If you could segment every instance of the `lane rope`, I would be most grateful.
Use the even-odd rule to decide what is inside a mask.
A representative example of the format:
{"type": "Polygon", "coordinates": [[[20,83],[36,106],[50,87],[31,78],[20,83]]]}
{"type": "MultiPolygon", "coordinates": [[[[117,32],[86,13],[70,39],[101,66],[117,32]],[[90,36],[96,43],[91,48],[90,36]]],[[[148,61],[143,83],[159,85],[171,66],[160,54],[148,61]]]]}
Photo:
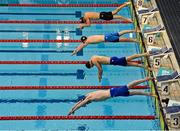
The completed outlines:
{"type": "Polygon", "coordinates": [[[0,64],[86,64],[87,61],[0,61],[0,64]]]}
{"type": "Polygon", "coordinates": [[[0,64],[86,64],[87,61],[0,61],[0,64]]]}
{"type": "Polygon", "coordinates": [[[0,6],[4,6],[15,7],[117,7],[123,4],[0,4],[0,6]]]}
{"type": "MultiPolygon", "coordinates": [[[[0,61],[0,64],[85,64],[88,62],[86,61],[0,61]]],[[[133,61],[131,62],[141,63],[141,61],[133,61]]]]}
{"type": "MultiPolygon", "coordinates": [[[[81,24],[80,21],[50,21],[46,20],[48,21],[42,20],[37,21],[29,20],[0,20],[0,23],[3,24],[81,24]]],[[[121,23],[126,24],[131,23],[128,21],[124,21],[126,20],[122,21],[119,21],[115,20],[109,21],[93,20],[92,19],[91,24],[123,24],[121,23]]]]}
{"type": "Polygon", "coordinates": [[[143,116],[139,115],[135,116],[137,115],[134,115],[130,116],[0,116],[0,120],[155,120],[156,118],[156,116],[145,116],[145,115],[143,116]]]}
{"type": "MultiPolygon", "coordinates": [[[[0,39],[0,42],[3,43],[19,43],[17,42],[22,43],[24,42],[25,44],[26,42],[33,43],[59,43],[64,42],[67,43],[65,42],[70,43],[79,43],[82,41],[80,40],[74,40],[76,39],[72,40],[60,40],[52,39],[54,40],[42,39],[27,39],[29,40],[25,39],[0,39]]],[[[130,42],[127,40],[121,40],[118,42],[130,42]]]]}
{"type": "MultiPolygon", "coordinates": [[[[0,86],[0,90],[60,90],[79,89],[77,90],[82,89],[109,89],[113,87],[113,88],[117,88],[121,86],[0,86]]],[[[140,85],[138,86],[133,86],[132,89],[147,89],[150,87],[146,85],[142,86],[140,85]]]]}
{"type": "Polygon", "coordinates": [[[38,39],[33,39],[29,40],[23,39],[0,39],[0,42],[3,43],[8,43],[6,42],[11,43],[17,43],[18,42],[23,43],[24,41],[24,43],[28,42],[33,43],[58,43],[63,42],[74,43],[78,43],[82,41],[78,40],[52,40],[38,39]]]}

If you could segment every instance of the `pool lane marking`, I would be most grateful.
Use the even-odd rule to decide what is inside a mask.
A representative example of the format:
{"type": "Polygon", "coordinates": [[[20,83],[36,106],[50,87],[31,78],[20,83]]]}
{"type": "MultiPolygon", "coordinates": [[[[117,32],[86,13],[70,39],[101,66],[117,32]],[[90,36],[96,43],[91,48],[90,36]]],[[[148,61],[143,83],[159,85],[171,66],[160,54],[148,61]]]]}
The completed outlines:
{"type": "MultiPolygon", "coordinates": [[[[43,116],[47,115],[47,106],[41,102],[42,103],[38,103],[37,108],[36,115],[39,116],[43,116]]],[[[43,120],[37,121],[39,120],[35,121],[35,126],[40,128],[44,128],[46,124],[47,123],[43,120]]],[[[45,90],[38,90],[38,96],[42,98],[45,98],[47,95],[47,91],[45,90]]],[[[41,86],[47,86],[47,78],[42,77],[41,79],[40,77],[39,84],[41,86]]],[[[42,64],[40,68],[42,71],[45,71],[49,69],[47,68],[42,67],[42,64]]],[[[40,58],[43,60],[44,57],[40,58]]]]}
{"type": "MultiPolygon", "coordinates": [[[[24,32],[33,33],[53,33],[57,34],[57,31],[55,30],[0,30],[0,32],[9,33],[20,33],[24,32]]],[[[76,33],[76,35],[82,35],[82,30],[81,30],[78,28],[77,27],[75,31],[71,30],[67,32],[72,33],[76,33]]],[[[66,32],[62,30],[61,33],[65,33],[66,32]]]]}
{"type": "Polygon", "coordinates": [[[61,49],[57,50],[43,50],[45,49],[39,50],[28,50],[24,49],[22,50],[0,50],[0,53],[71,53],[74,51],[72,50],[59,50],[61,49]]]}
{"type": "Polygon", "coordinates": [[[36,72],[38,73],[34,72],[18,72],[20,73],[16,72],[0,72],[0,76],[10,76],[8,75],[17,76],[27,76],[32,75],[39,76],[37,75],[42,76],[77,76],[78,73],[77,72],[75,73],[64,73],[58,72],[60,73],[55,72],[57,73],[53,72],[36,72]]]}
{"type": "MultiPolygon", "coordinates": [[[[56,50],[43,50],[45,49],[41,50],[25,50],[27,49],[19,50],[0,50],[0,53],[71,53],[74,51],[72,50],[61,50],[60,48],[56,50]]],[[[77,56],[83,56],[83,50],[79,51],[76,55],[77,56]]],[[[46,45],[45,43],[43,46],[46,45]]]]}
{"type": "Polygon", "coordinates": [[[80,18],[81,16],[81,11],[75,11],[75,13],[0,13],[0,15],[47,15],[45,16],[51,15],[55,16],[56,15],[62,16],[73,15],[77,18],[80,18]]]}
{"type": "MultiPolygon", "coordinates": [[[[47,86],[47,78],[46,78],[43,77],[39,79],[39,86],[47,86]]],[[[42,98],[47,96],[47,91],[45,90],[38,90],[38,96],[42,98]]]]}
{"type": "MultiPolygon", "coordinates": [[[[46,64],[41,64],[40,67],[40,71],[48,71],[48,65],[46,64]]],[[[43,54],[42,56],[41,54],[41,61],[48,61],[48,59],[49,59],[47,54],[43,54]]],[[[47,84],[47,79],[43,79],[45,80],[41,82],[40,80],[40,86],[43,85],[41,86],[46,86],[47,84]]]]}
{"type": "MultiPolygon", "coordinates": [[[[80,100],[79,98],[75,99],[46,99],[42,98],[44,99],[0,99],[0,103],[68,103],[72,102],[75,103],[79,101],[80,100]]],[[[143,99],[141,100],[135,100],[137,99],[129,100],[125,100],[121,99],[116,101],[111,101],[114,103],[127,103],[131,102],[132,103],[136,102],[141,103],[147,102],[148,101],[143,99]]],[[[107,111],[105,111],[104,114],[106,114],[105,112],[107,111]]]]}
{"type": "Polygon", "coordinates": [[[77,80],[78,79],[84,79],[85,75],[84,70],[79,69],[75,72],[69,73],[64,73],[58,72],[60,73],[56,72],[36,72],[38,73],[34,72],[18,72],[20,73],[16,72],[0,72],[0,76],[69,76],[67,77],[71,76],[75,76],[77,80]]]}

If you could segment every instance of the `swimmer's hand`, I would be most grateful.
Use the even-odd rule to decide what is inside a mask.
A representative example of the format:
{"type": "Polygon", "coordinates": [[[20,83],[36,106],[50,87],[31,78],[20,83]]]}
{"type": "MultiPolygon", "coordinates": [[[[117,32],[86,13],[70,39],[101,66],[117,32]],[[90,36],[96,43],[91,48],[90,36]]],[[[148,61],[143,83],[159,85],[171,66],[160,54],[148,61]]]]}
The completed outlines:
{"type": "Polygon", "coordinates": [[[68,114],[68,116],[75,114],[74,113],[74,111],[72,109],[68,114]]]}
{"type": "Polygon", "coordinates": [[[100,83],[102,79],[102,75],[99,75],[98,73],[98,78],[100,83]]]}
{"type": "Polygon", "coordinates": [[[150,96],[157,98],[159,97],[155,94],[153,93],[152,93],[150,93],[150,96]]]}
{"type": "Polygon", "coordinates": [[[81,29],[83,29],[84,27],[81,23],[79,27],[81,29]]]}
{"type": "Polygon", "coordinates": [[[127,22],[132,23],[133,23],[133,20],[129,19],[127,19],[127,22]]]}
{"type": "Polygon", "coordinates": [[[75,49],[71,55],[72,56],[78,53],[77,52],[75,49]]]}
{"type": "Polygon", "coordinates": [[[152,77],[146,77],[146,79],[147,81],[155,79],[152,77]]]}

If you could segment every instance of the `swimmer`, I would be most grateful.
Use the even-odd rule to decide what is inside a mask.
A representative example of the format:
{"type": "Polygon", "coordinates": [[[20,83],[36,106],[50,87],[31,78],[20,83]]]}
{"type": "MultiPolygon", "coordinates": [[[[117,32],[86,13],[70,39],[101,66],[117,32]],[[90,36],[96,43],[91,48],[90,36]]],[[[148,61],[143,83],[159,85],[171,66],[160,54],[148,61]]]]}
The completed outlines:
{"type": "Polygon", "coordinates": [[[109,89],[103,90],[99,90],[92,92],[88,93],[84,98],[74,105],[74,107],[70,110],[71,111],[67,114],[70,115],[74,114],[76,110],[77,110],[81,107],[87,104],[88,104],[93,101],[101,101],[111,98],[115,97],[122,96],[126,97],[136,95],[143,95],[157,97],[155,94],[146,92],[134,91],[129,91],[132,87],[137,85],[146,81],[148,81],[154,79],[150,77],[146,77],[146,78],[138,80],[136,80],[132,82],[127,85],[126,85],[119,87],[113,87],[109,89]]]}
{"type": "Polygon", "coordinates": [[[81,24],[80,25],[80,29],[84,29],[82,28],[87,27],[91,25],[91,24],[90,20],[93,19],[99,19],[106,20],[119,19],[124,20],[130,22],[132,22],[132,20],[127,18],[125,18],[119,15],[116,15],[122,8],[126,6],[131,4],[131,2],[125,2],[125,3],[118,7],[118,8],[111,12],[99,12],[101,13],[97,12],[85,12],[84,17],[81,17],[80,19],[80,23],[83,23],[81,24]]]}
{"type": "Polygon", "coordinates": [[[137,39],[129,38],[121,38],[122,35],[129,33],[134,33],[132,32],[139,33],[140,31],[138,27],[137,29],[133,30],[125,30],[120,32],[108,33],[104,35],[95,35],[87,37],[86,36],[82,36],[81,39],[82,43],[73,51],[72,55],[74,55],[85,47],[89,44],[91,44],[103,42],[118,42],[122,41],[131,42],[138,42],[138,40],[137,39]]]}
{"type": "Polygon", "coordinates": [[[126,66],[132,66],[141,67],[149,70],[151,71],[153,70],[149,67],[142,64],[136,63],[138,62],[133,62],[132,60],[137,58],[142,57],[150,56],[149,52],[141,54],[136,54],[126,57],[114,57],[98,56],[92,56],[90,60],[85,64],[88,69],[92,68],[95,65],[97,67],[98,71],[98,78],[100,83],[101,81],[103,72],[102,65],[111,65],[126,66]]]}

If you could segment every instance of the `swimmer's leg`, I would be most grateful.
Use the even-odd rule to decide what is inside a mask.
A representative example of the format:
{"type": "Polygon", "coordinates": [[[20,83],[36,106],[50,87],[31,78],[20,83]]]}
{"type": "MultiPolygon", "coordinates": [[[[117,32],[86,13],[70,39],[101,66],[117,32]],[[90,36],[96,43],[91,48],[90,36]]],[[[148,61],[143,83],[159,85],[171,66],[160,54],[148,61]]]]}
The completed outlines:
{"type": "Polygon", "coordinates": [[[138,43],[139,41],[137,39],[129,38],[119,38],[119,42],[134,42],[138,43]]]}
{"type": "MultiPolygon", "coordinates": [[[[118,32],[119,36],[121,36],[128,33],[139,33],[140,31],[138,28],[134,30],[124,30],[120,32],[118,32]]],[[[134,42],[140,42],[136,39],[130,38],[119,38],[119,41],[123,41],[134,42]]]]}
{"type": "Polygon", "coordinates": [[[132,87],[137,85],[146,81],[152,80],[154,78],[150,77],[145,77],[147,78],[136,80],[135,80],[131,82],[126,86],[130,89],[132,88],[132,87]]]}
{"type": "Polygon", "coordinates": [[[136,54],[126,57],[126,60],[129,62],[134,59],[141,57],[143,57],[150,56],[149,52],[145,52],[147,53],[137,54],[136,54]]]}
{"type": "Polygon", "coordinates": [[[127,7],[126,6],[131,4],[131,2],[125,2],[125,3],[121,5],[118,7],[113,11],[112,12],[113,15],[117,14],[123,7],[127,7]]]}
{"type": "Polygon", "coordinates": [[[132,95],[130,96],[135,95],[143,95],[148,96],[157,97],[155,94],[147,92],[133,91],[129,92],[129,95],[132,95]]]}
{"type": "MultiPolygon", "coordinates": [[[[146,81],[152,80],[154,78],[150,77],[146,77],[146,78],[138,80],[135,80],[131,82],[126,86],[130,89],[132,88],[132,87],[137,85],[146,81]]],[[[129,92],[130,95],[143,95],[157,97],[155,94],[147,92],[133,91],[129,92]]]]}
{"type": "Polygon", "coordinates": [[[131,19],[123,17],[123,16],[118,15],[114,15],[113,18],[114,19],[119,19],[130,22],[130,23],[134,23],[133,22],[131,19]]]}
{"type": "Polygon", "coordinates": [[[128,33],[137,33],[135,32],[139,33],[140,31],[138,28],[134,30],[125,30],[118,32],[119,34],[119,36],[121,36],[128,33]]]}
{"type": "Polygon", "coordinates": [[[150,71],[153,71],[154,69],[146,65],[140,64],[139,63],[130,61],[131,62],[127,61],[127,66],[132,66],[144,68],[150,71]]]}

